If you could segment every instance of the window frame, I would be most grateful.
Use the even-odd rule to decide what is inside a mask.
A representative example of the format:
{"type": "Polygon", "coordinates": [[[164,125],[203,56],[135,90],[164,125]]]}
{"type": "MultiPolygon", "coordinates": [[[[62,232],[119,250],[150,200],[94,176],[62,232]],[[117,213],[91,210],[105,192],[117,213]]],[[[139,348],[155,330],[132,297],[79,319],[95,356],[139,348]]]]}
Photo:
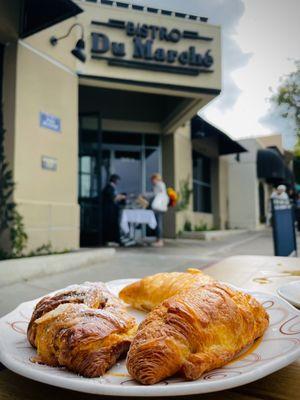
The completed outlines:
{"type": "MultiPolygon", "coordinates": [[[[192,178],[193,186],[193,211],[203,213],[212,214],[212,171],[211,164],[212,166],[211,158],[208,157],[204,155],[200,152],[194,149],[192,149],[192,162],[193,180],[192,178]],[[195,158],[200,158],[209,162],[209,182],[206,182],[202,180],[196,179],[194,176],[194,162],[195,158]],[[195,202],[195,196],[197,196],[198,191],[199,190],[195,191],[195,186],[199,189],[209,189],[209,205],[208,209],[203,203],[201,206],[201,198],[197,198],[195,202]]],[[[204,175],[203,173],[202,176],[204,175]]]]}

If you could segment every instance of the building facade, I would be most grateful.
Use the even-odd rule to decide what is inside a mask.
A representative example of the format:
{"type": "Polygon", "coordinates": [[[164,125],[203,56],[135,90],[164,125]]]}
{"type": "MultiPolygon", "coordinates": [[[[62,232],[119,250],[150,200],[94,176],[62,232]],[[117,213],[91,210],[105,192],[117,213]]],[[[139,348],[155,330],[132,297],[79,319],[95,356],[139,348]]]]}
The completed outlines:
{"type": "MultiPolygon", "coordinates": [[[[8,28],[0,32],[1,53],[3,57],[2,79],[3,83],[2,94],[4,124],[6,131],[5,151],[13,172],[15,183],[14,199],[24,220],[29,239],[28,248],[32,249],[49,242],[58,250],[101,244],[101,191],[110,173],[117,173],[122,177],[120,190],[129,194],[142,193],[150,189],[149,179],[152,173],[161,172],[167,185],[179,190],[186,183],[195,190],[186,210],[177,212],[172,210],[165,215],[164,232],[165,237],[175,237],[188,218],[195,224],[205,221],[208,226],[225,226],[227,207],[219,194],[224,192],[226,165],[222,166],[218,144],[211,138],[204,142],[192,137],[191,118],[221,92],[221,65],[220,28],[210,24],[202,17],[106,0],[96,1],[74,1],[70,12],[64,9],[65,19],[52,16],[59,23],[37,26],[38,17],[25,19],[31,23],[22,35],[7,34],[8,28]]],[[[6,10],[5,22],[9,20],[10,10],[6,10]]],[[[230,152],[240,151],[235,148],[230,152]]]]}
{"type": "Polygon", "coordinates": [[[280,184],[286,185],[288,190],[294,188],[294,183],[292,169],[292,157],[284,150],[282,142],[282,137],[279,133],[272,135],[240,140],[239,142],[247,151],[242,154],[237,158],[233,156],[227,156],[228,168],[228,210],[229,228],[234,229],[238,228],[254,230],[262,228],[269,221],[270,215],[270,204],[269,202],[272,191],[280,184]]]}

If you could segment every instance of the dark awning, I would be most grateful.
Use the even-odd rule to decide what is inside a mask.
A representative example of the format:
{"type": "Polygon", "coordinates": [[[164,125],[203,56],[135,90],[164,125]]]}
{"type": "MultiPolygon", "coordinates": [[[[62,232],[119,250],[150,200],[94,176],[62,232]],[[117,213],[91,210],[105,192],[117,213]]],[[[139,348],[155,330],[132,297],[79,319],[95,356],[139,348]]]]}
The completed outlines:
{"type": "Polygon", "coordinates": [[[191,131],[192,139],[200,140],[206,138],[212,138],[212,137],[217,139],[219,151],[219,155],[225,155],[244,152],[248,151],[237,142],[232,139],[222,131],[217,128],[198,116],[197,116],[192,119],[191,126],[191,131]]]}
{"type": "Polygon", "coordinates": [[[24,38],[53,25],[78,14],[84,11],[71,0],[23,0],[21,15],[20,37],[24,38]]]}
{"type": "Polygon", "coordinates": [[[280,153],[274,148],[268,148],[266,149],[262,149],[258,150],[257,155],[257,174],[258,178],[262,179],[266,179],[268,182],[276,184],[280,183],[285,181],[286,175],[286,167],[283,158],[280,153]]]}
{"type": "Polygon", "coordinates": [[[262,149],[258,150],[257,155],[257,174],[258,178],[262,179],[275,180],[284,180],[285,176],[285,165],[283,159],[279,153],[275,149],[271,149],[262,149]]]}

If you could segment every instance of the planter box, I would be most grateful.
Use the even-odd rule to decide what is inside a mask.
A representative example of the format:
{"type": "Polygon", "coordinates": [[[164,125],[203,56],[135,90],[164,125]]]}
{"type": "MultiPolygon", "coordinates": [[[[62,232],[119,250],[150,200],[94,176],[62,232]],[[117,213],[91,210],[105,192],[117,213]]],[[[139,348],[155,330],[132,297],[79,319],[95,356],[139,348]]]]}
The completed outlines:
{"type": "Polygon", "coordinates": [[[192,232],[186,231],[182,232],[181,236],[180,237],[185,239],[206,240],[206,241],[217,240],[223,239],[229,236],[236,235],[247,232],[248,230],[235,229],[233,230],[223,230],[201,231],[190,231],[192,232]]]}

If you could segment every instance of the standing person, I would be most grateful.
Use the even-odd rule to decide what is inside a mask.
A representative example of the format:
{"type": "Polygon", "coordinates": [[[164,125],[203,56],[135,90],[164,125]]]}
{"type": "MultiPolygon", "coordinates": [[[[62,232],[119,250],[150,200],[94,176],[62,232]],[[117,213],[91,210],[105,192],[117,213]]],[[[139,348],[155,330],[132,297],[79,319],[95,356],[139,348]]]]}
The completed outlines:
{"type": "Polygon", "coordinates": [[[300,232],[300,192],[297,193],[297,198],[295,206],[296,215],[297,225],[298,232],[300,232]]]}
{"type": "Polygon", "coordinates": [[[289,198],[291,202],[291,203],[295,204],[297,200],[297,194],[295,190],[291,187],[288,191],[287,193],[289,198]]]}
{"type": "Polygon", "coordinates": [[[288,200],[289,198],[287,193],[286,192],[286,186],[284,185],[281,185],[277,186],[276,190],[272,192],[271,197],[271,199],[288,200]]]}
{"type": "Polygon", "coordinates": [[[162,214],[167,211],[169,200],[165,183],[164,183],[160,174],[156,173],[151,176],[152,190],[153,191],[152,196],[152,200],[150,205],[154,212],[157,222],[157,226],[155,230],[156,241],[153,244],[154,247],[161,247],[165,244],[162,239],[162,214]]]}
{"type": "Polygon", "coordinates": [[[118,194],[117,189],[117,185],[120,180],[119,176],[115,174],[110,176],[109,182],[104,188],[102,192],[103,216],[103,237],[104,243],[113,242],[122,245],[120,231],[120,203],[127,197],[122,194],[118,194]]]}
{"type": "Polygon", "coordinates": [[[268,209],[269,208],[267,221],[267,225],[272,225],[272,200],[274,199],[276,203],[276,200],[283,201],[288,200],[289,198],[286,192],[286,186],[284,185],[280,185],[273,189],[273,190],[270,197],[269,205],[268,209]]]}

